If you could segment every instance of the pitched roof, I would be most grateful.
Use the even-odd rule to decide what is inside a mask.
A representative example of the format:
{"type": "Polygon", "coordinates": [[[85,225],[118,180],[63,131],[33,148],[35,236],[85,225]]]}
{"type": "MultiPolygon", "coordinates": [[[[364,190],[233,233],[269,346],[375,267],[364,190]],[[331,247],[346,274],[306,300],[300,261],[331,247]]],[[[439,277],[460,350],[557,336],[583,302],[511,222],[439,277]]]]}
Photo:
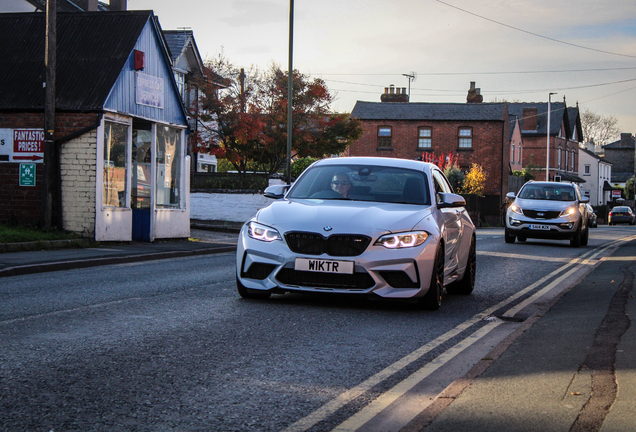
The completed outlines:
{"type": "Polygon", "coordinates": [[[581,152],[585,153],[594,158],[605,163],[614,165],[613,164],[613,163],[608,160],[585,148],[581,147],[579,147],[579,152],[581,152]]]}
{"type": "Polygon", "coordinates": [[[173,62],[178,58],[185,49],[190,41],[193,37],[193,32],[190,30],[165,30],[163,31],[173,62]]]}
{"type": "MultiPolygon", "coordinates": [[[[519,119],[523,135],[528,136],[546,136],[546,131],[548,104],[546,103],[509,103],[509,113],[518,117],[519,119]],[[524,120],[523,115],[523,110],[527,108],[537,108],[537,129],[532,131],[524,129],[523,124],[524,120]]],[[[566,117],[566,105],[562,102],[551,103],[550,128],[550,135],[557,135],[560,131],[562,123],[566,117]]]]}
{"type": "Polygon", "coordinates": [[[371,102],[357,101],[350,116],[363,120],[410,120],[463,121],[503,121],[507,118],[506,103],[476,103],[472,104],[460,103],[427,103],[411,102],[407,103],[393,102],[371,102]]]}
{"type": "MultiPolygon", "coordinates": [[[[153,11],[93,12],[58,13],[57,21],[56,110],[93,111],[101,109],[143,29],[148,20],[153,18],[153,11]]],[[[45,30],[45,14],[37,13],[22,14],[18,13],[0,14],[0,68],[0,110],[23,110],[44,109],[44,90],[42,84],[45,80],[44,50],[45,30]]]]}
{"type": "Polygon", "coordinates": [[[636,141],[634,137],[632,136],[630,140],[627,141],[627,146],[625,146],[625,142],[622,141],[624,140],[619,140],[603,146],[602,145],[603,149],[624,149],[628,150],[631,149],[633,150],[636,146],[636,141]]]}

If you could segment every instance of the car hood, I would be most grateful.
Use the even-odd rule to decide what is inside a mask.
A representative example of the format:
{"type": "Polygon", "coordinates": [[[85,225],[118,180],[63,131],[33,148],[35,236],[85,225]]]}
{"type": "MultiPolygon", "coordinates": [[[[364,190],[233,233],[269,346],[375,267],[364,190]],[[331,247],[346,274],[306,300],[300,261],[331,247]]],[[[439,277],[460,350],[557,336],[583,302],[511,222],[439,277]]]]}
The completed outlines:
{"type": "Polygon", "coordinates": [[[566,209],[574,205],[576,205],[576,201],[555,201],[547,200],[525,199],[521,199],[517,198],[515,203],[523,209],[534,209],[550,211],[561,211],[566,209]]]}
{"type": "Polygon", "coordinates": [[[427,206],[338,200],[279,200],[274,202],[269,206],[260,210],[255,217],[257,221],[266,225],[278,228],[284,232],[292,230],[322,231],[324,227],[328,226],[332,229],[331,233],[362,233],[407,231],[413,229],[419,221],[431,214],[431,208],[427,206]]]}

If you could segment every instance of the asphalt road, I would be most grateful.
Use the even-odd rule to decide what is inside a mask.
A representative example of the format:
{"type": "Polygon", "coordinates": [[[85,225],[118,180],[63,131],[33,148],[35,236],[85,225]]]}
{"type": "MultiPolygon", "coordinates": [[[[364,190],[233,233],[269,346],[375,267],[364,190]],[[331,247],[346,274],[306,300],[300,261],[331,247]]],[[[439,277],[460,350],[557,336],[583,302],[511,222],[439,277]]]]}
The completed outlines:
{"type": "Polygon", "coordinates": [[[114,430],[137,431],[248,431],[398,430],[414,418],[439,392],[469,369],[537,309],[583,277],[590,267],[581,259],[604,253],[601,247],[635,232],[629,227],[602,227],[592,230],[588,248],[572,249],[567,242],[529,241],[524,244],[504,244],[502,230],[479,230],[476,291],[470,296],[446,296],[439,312],[422,311],[400,303],[373,302],[353,297],[275,295],[265,302],[240,299],[234,285],[234,254],[225,254],[128,264],[5,278],[0,287],[0,429],[10,431],[95,431],[114,430]]]}

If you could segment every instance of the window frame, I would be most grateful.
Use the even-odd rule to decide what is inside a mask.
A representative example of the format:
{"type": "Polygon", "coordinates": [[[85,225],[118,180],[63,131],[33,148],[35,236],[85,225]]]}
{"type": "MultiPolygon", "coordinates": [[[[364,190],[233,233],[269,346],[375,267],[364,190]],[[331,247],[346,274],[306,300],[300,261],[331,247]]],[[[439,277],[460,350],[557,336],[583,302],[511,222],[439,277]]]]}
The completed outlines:
{"type": "Polygon", "coordinates": [[[377,139],[377,148],[382,149],[392,149],[392,126],[383,125],[377,127],[377,131],[376,135],[377,139]],[[388,130],[389,134],[387,135],[381,135],[381,130],[388,130]]]}
{"type": "Polygon", "coordinates": [[[466,150],[473,149],[473,145],[474,137],[473,128],[471,127],[463,126],[458,128],[457,137],[458,135],[458,149],[462,150],[466,150]],[[469,131],[469,135],[463,135],[462,132],[465,131],[469,131]],[[467,141],[469,145],[462,144],[467,141]]]}
{"type": "Polygon", "coordinates": [[[424,126],[422,127],[418,127],[418,134],[417,149],[420,150],[431,150],[432,148],[432,127],[424,126]],[[422,140],[428,140],[429,145],[427,146],[422,146],[421,144],[422,140]],[[429,135],[428,136],[424,136],[422,135],[422,131],[428,131],[429,135]]]}

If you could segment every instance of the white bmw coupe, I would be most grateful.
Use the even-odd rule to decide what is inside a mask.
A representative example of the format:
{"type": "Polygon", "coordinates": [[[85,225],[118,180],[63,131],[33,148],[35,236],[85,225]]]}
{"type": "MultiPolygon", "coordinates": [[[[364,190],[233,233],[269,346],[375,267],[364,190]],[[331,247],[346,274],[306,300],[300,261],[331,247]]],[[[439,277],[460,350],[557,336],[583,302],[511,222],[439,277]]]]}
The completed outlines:
{"type": "Polygon", "coordinates": [[[242,227],[237,247],[237,292],[244,298],[268,298],[272,293],[299,292],[322,292],[366,295],[378,298],[411,300],[433,311],[441,306],[444,288],[450,294],[470,294],[474,289],[476,266],[476,245],[475,228],[467,212],[464,198],[454,193],[442,171],[434,165],[413,160],[367,157],[322,159],[307,168],[291,187],[285,185],[271,186],[265,190],[265,195],[277,200],[261,210],[242,227]]]}

